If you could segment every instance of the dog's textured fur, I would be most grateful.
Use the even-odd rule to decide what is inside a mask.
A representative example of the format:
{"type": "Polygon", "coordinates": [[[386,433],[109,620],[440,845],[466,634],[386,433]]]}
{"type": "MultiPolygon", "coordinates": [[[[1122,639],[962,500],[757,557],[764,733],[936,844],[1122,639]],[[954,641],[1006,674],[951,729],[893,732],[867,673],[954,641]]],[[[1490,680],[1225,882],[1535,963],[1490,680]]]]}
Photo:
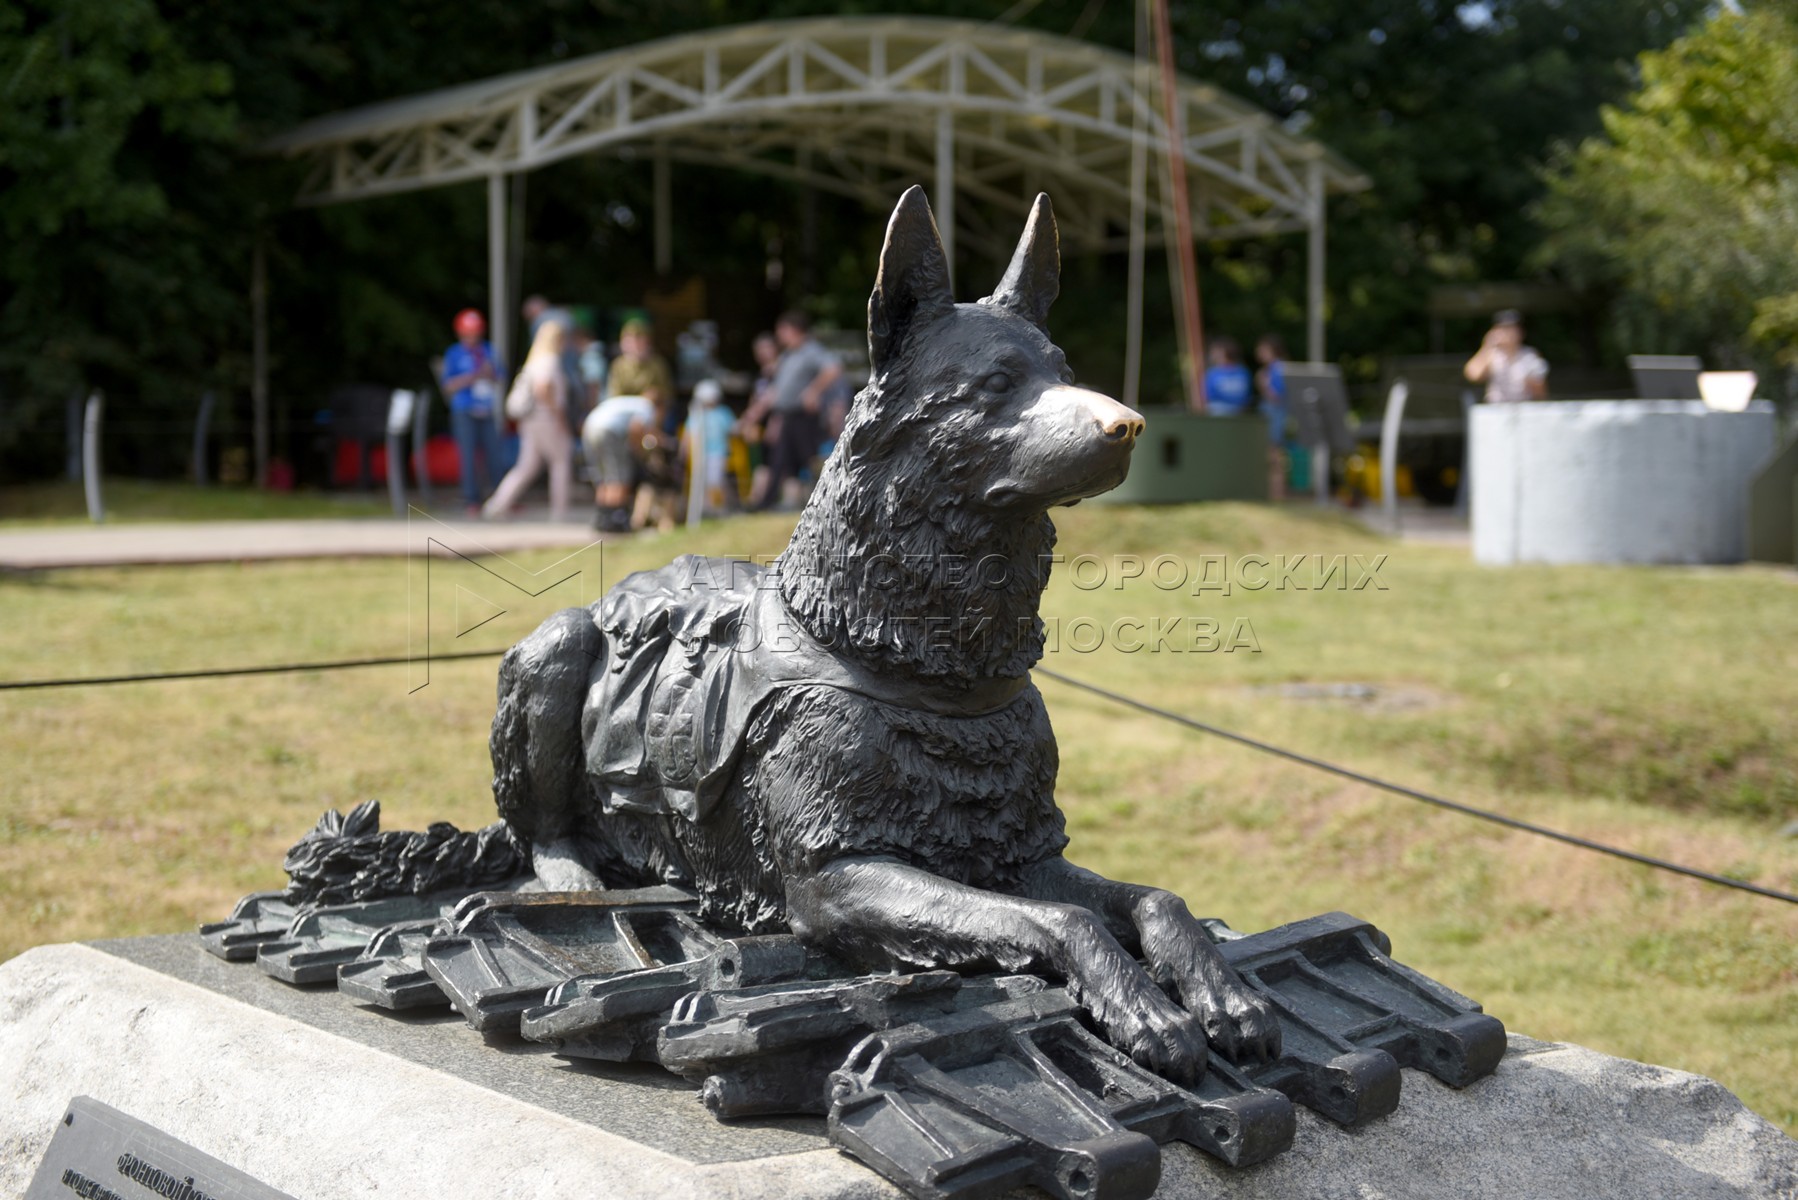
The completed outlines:
{"type": "Polygon", "coordinates": [[[1176,1079],[1202,1071],[1208,1040],[1235,1055],[1272,1053],[1278,1042],[1272,1013],[1232,975],[1184,904],[1165,891],[1108,881],[1065,862],[1063,818],[1054,801],[1056,742],[1039,692],[1027,685],[996,711],[954,716],[956,699],[995,681],[1022,680],[1044,649],[1037,609],[1055,536],[1048,509],[1107,490],[1121,480],[1142,418],[1110,400],[1076,388],[1045,327],[1060,268],[1048,198],[1039,197],[1011,266],[994,295],[977,304],[953,304],[939,237],[920,189],[903,197],[890,222],[868,321],[873,372],[775,570],[786,614],[834,653],[891,681],[898,699],[878,699],[826,684],[783,687],[759,705],[723,800],[699,821],[652,813],[601,812],[585,775],[580,714],[603,635],[584,609],[558,614],[506,657],[492,739],[497,804],[550,886],[627,885],[673,879],[697,888],[712,920],[751,932],[790,928],[807,940],[866,967],[923,966],[1036,971],[1063,979],[1114,1043],[1176,1079]],[[1003,574],[947,567],[985,562],[1004,564],[1003,574]],[[878,558],[883,576],[871,586],[869,565],[878,558]]]}

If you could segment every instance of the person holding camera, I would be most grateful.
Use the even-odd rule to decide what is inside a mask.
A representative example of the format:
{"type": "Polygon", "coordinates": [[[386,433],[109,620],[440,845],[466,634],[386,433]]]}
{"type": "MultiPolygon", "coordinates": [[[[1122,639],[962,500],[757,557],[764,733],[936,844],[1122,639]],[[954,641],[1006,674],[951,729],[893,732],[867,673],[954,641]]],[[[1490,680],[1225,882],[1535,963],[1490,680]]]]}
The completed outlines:
{"type": "Polygon", "coordinates": [[[1522,317],[1516,310],[1504,310],[1496,314],[1479,350],[1465,365],[1464,374],[1468,382],[1485,385],[1483,400],[1488,403],[1509,403],[1546,399],[1548,363],[1536,350],[1525,344],[1522,317]]]}

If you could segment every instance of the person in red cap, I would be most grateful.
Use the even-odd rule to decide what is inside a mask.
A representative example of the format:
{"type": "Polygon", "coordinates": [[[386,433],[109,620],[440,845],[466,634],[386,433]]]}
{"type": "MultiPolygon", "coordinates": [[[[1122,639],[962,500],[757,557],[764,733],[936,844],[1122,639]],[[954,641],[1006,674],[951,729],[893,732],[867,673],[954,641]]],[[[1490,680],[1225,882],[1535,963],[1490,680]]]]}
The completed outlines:
{"type": "Polygon", "coordinates": [[[489,492],[502,474],[503,452],[499,428],[499,412],[505,368],[485,336],[486,324],[480,311],[468,307],[457,314],[452,322],[457,340],[444,355],[441,386],[450,404],[452,429],[457,444],[465,512],[478,517],[485,493],[477,483],[476,458],[481,455],[489,492]]]}

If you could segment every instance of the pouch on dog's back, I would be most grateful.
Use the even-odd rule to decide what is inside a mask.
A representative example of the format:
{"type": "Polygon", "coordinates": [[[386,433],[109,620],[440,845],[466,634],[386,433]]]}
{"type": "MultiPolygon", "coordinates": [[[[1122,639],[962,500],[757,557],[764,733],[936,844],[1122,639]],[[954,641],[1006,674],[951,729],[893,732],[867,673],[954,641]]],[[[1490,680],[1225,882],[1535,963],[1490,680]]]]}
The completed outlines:
{"type": "Polygon", "coordinates": [[[581,720],[588,769],[604,811],[631,811],[678,815],[695,821],[716,802],[744,729],[729,727],[729,692],[737,674],[731,661],[748,608],[765,573],[762,567],[734,560],[683,555],[664,567],[627,576],[594,606],[594,618],[603,636],[604,652],[593,673],[581,720]],[[702,786],[717,775],[717,787],[702,786]]]}
{"type": "Polygon", "coordinates": [[[787,611],[770,570],[739,560],[683,555],[665,567],[630,575],[593,606],[604,647],[591,679],[582,714],[582,738],[595,794],[604,812],[629,811],[703,820],[727,789],[751,719],[763,699],[782,687],[823,685],[844,689],[882,702],[958,716],[979,716],[1010,704],[1028,685],[1027,678],[987,680],[957,696],[922,692],[841,659],[811,637],[787,611]]]}

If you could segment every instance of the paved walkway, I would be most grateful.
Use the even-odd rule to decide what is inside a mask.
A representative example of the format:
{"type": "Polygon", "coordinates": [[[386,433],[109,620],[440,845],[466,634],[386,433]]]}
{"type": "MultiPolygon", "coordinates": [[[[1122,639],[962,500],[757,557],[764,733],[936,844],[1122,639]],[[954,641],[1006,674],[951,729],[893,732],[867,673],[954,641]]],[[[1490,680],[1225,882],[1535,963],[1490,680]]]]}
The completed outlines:
{"type": "MultiPolygon", "coordinates": [[[[1397,536],[1404,541],[1471,548],[1471,535],[1468,518],[1451,509],[1401,503],[1398,510],[1399,522],[1397,536]]],[[[1358,520],[1378,533],[1393,533],[1380,506],[1376,502],[1351,510],[1358,520]]]]}
{"type": "MultiPolygon", "coordinates": [[[[484,522],[416,515],[409,521],[383,518],[141,523],[94,526],[71,525],[20,530],[0,529],[0,570],[339,557],[400,557],[428,551],[447,557],[451,552],[431,539],[467,555],[502,554],[538,548],[577,548],[603,539],[582,518],[550,523],[545,509],[536,508],[509,522],[484,522]]],[[[1447,508],[1402,507],[1400,536],[1402,540],[1469,547],[1470,536],[1466,520],[1447,508]]],[[[1355,516],[1375,531],[1389,532],[1377,505],[1353,510],[1355,516]]]]}
{"type": "Polygon", "coordinates": [[[577,548],[601,539],[584,519],[552,524],[537,513],[538,518],[489,523],[415,516],[411,519],[327,519],[152,523],[0,530],[0,569],[36,569],[115,565],[167,564],[333,557],[405,556],[429,551],[447,556],[451,551],[431,542],[445,543],[463,554],[507,553],[540,548],[577,548]]]}

